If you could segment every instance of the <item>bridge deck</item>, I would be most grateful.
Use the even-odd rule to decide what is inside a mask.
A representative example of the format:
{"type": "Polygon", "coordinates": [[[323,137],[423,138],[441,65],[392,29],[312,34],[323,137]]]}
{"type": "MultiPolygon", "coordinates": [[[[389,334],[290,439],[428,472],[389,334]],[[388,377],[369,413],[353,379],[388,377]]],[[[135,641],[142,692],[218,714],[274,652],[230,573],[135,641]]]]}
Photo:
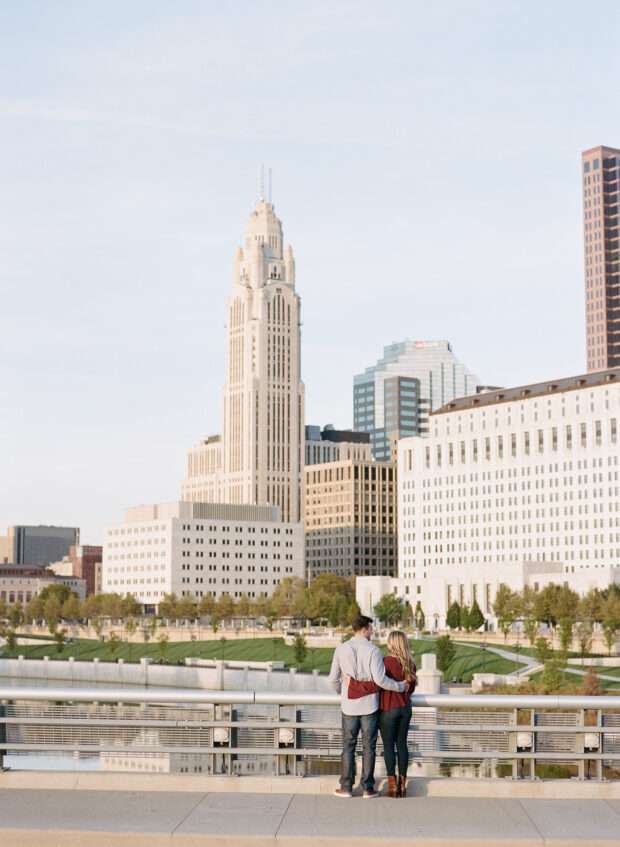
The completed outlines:
{"type": "Polygon", "coordinates": [[[583,800],[413,797],[398,801],[383,798],[346,800],[320,795],[254,794],[237,793],[82,791],[0,789],[0,844],[4,847],[26,847],[30,845],[74,847],[127,847],[196,847],[328,847],[406,847],[443,847],[461,845],[499,847],[574,847],[620,845],[620,800],[583,800]]]}

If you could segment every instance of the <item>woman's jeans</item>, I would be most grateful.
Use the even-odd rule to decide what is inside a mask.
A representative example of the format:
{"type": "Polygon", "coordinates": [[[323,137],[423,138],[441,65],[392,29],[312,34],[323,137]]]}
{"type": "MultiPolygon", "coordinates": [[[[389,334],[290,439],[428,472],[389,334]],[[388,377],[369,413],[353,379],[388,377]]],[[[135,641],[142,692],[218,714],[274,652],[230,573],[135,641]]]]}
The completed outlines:
{"type": "Polygon", "coordinates": [[[345,790],[351,791],[355,780],[355,750],[359,732],[362,731],[362,741],[363,751],[361,784],[364,790],[372,790],[374,786],[374,773],[378,727],[378,711],[372,714],[356,716],[342,715],[342,740],[343,748],[342,752],[340,785],[345,790]]]}
{"type": "Polygon", "coordinates": [[[407,742],[408,738],[408,731],[412,716],[411,706],[404,706],[380,713],[379,720],[379,726],[384,748],[384,757],[387,775],[396,776],[396,763],[395,746],[397,751],[399,775],[406,778],[409,759],[409,754],[407,742]]]}

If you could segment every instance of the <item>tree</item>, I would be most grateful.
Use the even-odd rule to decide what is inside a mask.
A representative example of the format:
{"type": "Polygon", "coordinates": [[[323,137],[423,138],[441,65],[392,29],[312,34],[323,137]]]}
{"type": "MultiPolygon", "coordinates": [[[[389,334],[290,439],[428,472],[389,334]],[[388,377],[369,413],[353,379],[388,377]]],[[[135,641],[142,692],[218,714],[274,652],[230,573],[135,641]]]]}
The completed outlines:
{"type": "Polygon", "coordinates": [[[65,643],[66,637],[66,630],[62,629],[56,629],[53,634],[53,638],[55,642],[57,652],[59,655],[62,651],[65,643]]]}
{"type": "Polygon", "coordinates": [[[456,653],[456,649],[449,635],[438,637],[436,644],[437,667],[445,674],[454,659],[456,653]]]}
{"type": "Polygon", "coordinates": [[[541,680],[545,693],[553,693],[558,691],[561,686],[563,681],[562,670],[559,662],[555,659],[548,659],[545,663],[541,680]]]}
{"type": "Polygon", "coordinates": [[[191,621],[194,621],[198,615],[197,604],[193,597],[187,595],[180,598],[177,603],[176,614],[179,619],[183,619],[191,621]]]}
{"type": "Polygon", "coordinates": [[[469,619],[469,608],[465,605],[461,605],[459,611],[459,628],[468,632],[471,630],[469,619]]]}
{"type": "Polygon", "coordinates": [[[113,657],[115,657],[120,647],[121,640],[116,632],[111,632],[109,636],[108,641],[109,648],[113,657]]]}
{"type": "Polygon", "coordinates": [[[296,633],[294,640],[294,650],[295,660],[298,666],[302,665],[307,656],[307,643],[303,633],[296,633]]]}
{"type": "Polygon", "coordinates": [[[131,660],[131,639],[137,630],[138,626],[137,620],[133,617],[129,617],[125,622],[125,629],[127,636],[128,652],[128,656],[131,660]]]}
{"type": "Polygon", "coordinates": [[[524,631],[532,648],[534,646],[538,632],[539,625],[535,615],[535,610],[537,591],[529,585],[525,585],[521,595],[521,613],[524,631]]]}
{"type": "Polygon", "coordinates": [[[62,605],[61,615],[63,620],[77,622],[82,617],[82,610],[80,601],[76,594],[71,594],[62,605]]]}
{"type": "Polygon", "coordinates": [[[325,620],[329,619],[333,606],[339,602],[339,598],[344,597],[347,602],[348,609],[355,598],[353,584],[351,580],[329,573],[318,575],[310,584],[307,590],[307,616],[313,620],[325,620]]]}
{"type": "Polygon", "coordinates": [[[485,623],[485,618],[476,600],[474,600],[469,611],[469,627],[471,631],[475,631],[481,628],[485,623]]]}
{"type": "Polygon", "coordinates": [[[608,591],[606,597],[602,599],[601,610],[602,626],[605,642],[610,656],[616,642],[617,634],[620,627],[620,597],[616,591],[608,591]]]}
{"type": "Polygon", "coordinates": [[[578,612],[578,617],[580,621],[602,622],[603,618],[603,612],[605,601],[600,591],[593,587],[587,594],[580,598],[578,612]]]}
{"type": "Polygon", "coordinates": [[[518,594],[502,583],[498,588],[493,606],[494,612],[497,618],[499,627],[506,639],[513,625],[518,618],[520,613],[520,598],[518,594]]]}
{"type": "Polygon", "coordinates": [[[589,667],[586,672],[583,678],[580,693],[586,696],[599,696],[603,693],[600,684],[599,678],[592,667],[589,667]]]}
{"type": "Polygon", "coordinates": [[[562,617],[559,621],[559,635],[561,650],[566,653],[570,648],[572,644],[574,623],[569,617],[562,617]]]}
{"type": "Polygon", "coordinates": [[[355,599],[350,604],[347,612],[346,625],[350,627],[355,619],[361,615],[361,610],[359,605],[355,599]]]}
{"type": "Polygon", "coordinates": [[[234,602],[228,593],[223,593],[219,598],[216,605],[216,611],[218,618],[222,621],[230,620],[234,613],[234,602]]]}
{"type": "Polygon", "coordinates": [[[407,628],[409,628],[412,626],[414,619],[414,612],[410,602],[407,600],[404,601],[403,612],[402,625],[407,628]]]}
{"type": "Polygon", "coordinates": [[[271,598],[271,604],[277,616],[282,617],[291,616],[304,617],[306,612],[307,602],[307,590],[305,582],[302,578],[288,576],[282,579],[276,588],[271,598]]]}
{"type": "Polygon", "coordinates": [[[242,593],[237,602],[236,607],[236,612],[239,617],[248,619],[251,615],[251,603],[250,599],[246,593],[242,593]]]}
{"type": "Polygon", "coordinates": [[[425,617],[420,600],[418,600],[415,607],[414,618],[416,629],[420,630],[424,630],[425,626],[425,617]]]}
{"type": "Polygon", "coordinates": [[[91,621],[96,617],[101,615],[101,600],[100,595],[94,594],[87,596],[83,603],[83,614],[86,619],[91,621]]]}
{"type": "Polygon", "coordinates": [[[215,599],[209,591],[206,595],[201,598],[199,605],[199,614],[202,616],[208,616],[212,615],[215,607],[215,599]]]}
{"type": "Polygon", "coordinates": [[[12,629],[7,629],[5,633],[5,637],[7,650],[11,653],[15,653],[17,646],[17,639],[15,631],[12,629]]]}
{"type": "Polygon", "coordinates": [[[128,593],[120,600],[120,616],[125,620],[131,617],[132,618],[138,617],[142,611],[142,606],[137,600],[134,595],[128,593]]]}
{"type": "Polygon", "coordinates": [[[402,600],[392,593],[389,593],[382,596],[378,602],[374,606],[374,614],[384,626],[393,626],[402,621],[404,614],[404,604],[402,600]]]}
{"type": "Polygon", "coordinates": [[[155,636],[158,626],[158,620],[155,616],[151,616],[144,622],[142,633],[145,644],[149,642],[151,638],[155,636]]]}
{"type": "Polygon", "coordinates": [[[44,618],[47,624],[49,632],[53,635],[56,631],[62,616],[62,604],[57,594],[50,594],[44,601],[44,618]]]}
{"type": "Polygon", "coordinates": [[[29,622],[42,620],[44,617],[44,604],[39,595],[35,595],[27,604],[24,611],[25,620],[29,622]]]}
{"type": "Polygon", "coordinates": [[[104,640],[103,635],[104,625],[104,621],[101,616],[97,615],[92,619],[91,624],[99,641],[103,643],[104,640]]]}
{"type": "Polygon", "coordinates": [[[576,633],[580,651],[581,658],[583,659],[587,653],[589,653],[592,647],[593,631],[592,623],[589,621],[582,621],[577,626],[576,633]]]}
{"type": "Polygon", "coordinates": [[[159,614],[162,618],[170,620],[176,620],[177,618],[178,599],[174,593],[170,594],[165,594],[163,598],[159,601],[158,610],[159,614]]]}
{"type": "Polygon", "coordinates": [[[58,602],[60,609],[69,597],[69,596],[76,593],[70,590],[68,586],[63,583],[53,583],[55,584],[48,585],[39,592],[39,598],[45,603],[49,600],[47,599],[54,597],[58,602]]]}
{"type": "Polygon", "coordinates": [[[551,650],[547,638],[543,637],[536,638],[535,646],[536,658],[539,663],[543,664],[547,661],[551,654],[551,650]]]}
{"type": "Polygon", "coordinates": [[[6,601],[4,598],[0,597],[0,620],[5,619],[6,619],[7,615],[7,609],[8,609],[6,601]]]}
{"type": "Polygon", "coordinates": [[[11,628],[15,629],[20,626],[23,622],[24,617],[22,608],[20,604],[15,603],[8,608],[8,612],[7,616],[11,628]]]}
{"type": "Polygon", "coordinates": [[[162,633],[157,637],[158,645],[158,653],[160,661],[163,663],[165,662],[168,653],[169,643],[169,639],[167,633],[162,633]]]}
{"type": "Polygon", "coordinates": [[[455,600],[450,606],[447,612],[446,619],[446,623],[449,629],[454,630],[460,628],[461,618],[461,611],[459,603],[455,600]]]}

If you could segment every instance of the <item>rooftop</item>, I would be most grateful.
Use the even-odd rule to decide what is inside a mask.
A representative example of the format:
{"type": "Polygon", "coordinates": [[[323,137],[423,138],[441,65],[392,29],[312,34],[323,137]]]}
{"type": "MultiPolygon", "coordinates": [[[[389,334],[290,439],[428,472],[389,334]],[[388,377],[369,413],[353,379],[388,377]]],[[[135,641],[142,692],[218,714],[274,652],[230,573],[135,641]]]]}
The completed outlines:
{"type": "Polygon", "coordinates": [[[601,371],[566,378],[483,393],[455,399],[430,414],[437,415],[490,406],[502,403],[514,402],[516,400],[524,400],[577,390],[596,387],[620,382],[620,367],[601,371]]]}

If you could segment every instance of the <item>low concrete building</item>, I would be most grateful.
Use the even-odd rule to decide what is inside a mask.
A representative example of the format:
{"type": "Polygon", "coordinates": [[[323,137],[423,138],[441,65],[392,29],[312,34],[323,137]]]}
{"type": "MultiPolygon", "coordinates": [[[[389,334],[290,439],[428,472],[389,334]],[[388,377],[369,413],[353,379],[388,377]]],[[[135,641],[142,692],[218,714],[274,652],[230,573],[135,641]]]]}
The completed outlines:
{"type": "Polygon", "coordinates": [[[59,576],[47,569],[27,565],[11,564],[0,565],[0,599],[9,604],[16,604],[24,605],[36,596],[46,587],[56,584],[64,584],[77,594],[80,599],[84,599],[86,590],[85,580],[69,576],[59,576]]]}
{"type": "Polygon", "coordinates": [[[236,599],[244,594],[251,598],[271,595],[283,577],[304,577],[303,526],[299,523],[281,522],[279,507],[204,503],[177,502],[134,507],[127,510],[124,522],[108,528],[104,547],[102,586],[104,592],[130,593],[146,607],[156,607],[165,594],[174,593],[178,596],[190,596],[198,600],[207,595],[218,598],[225,593],[236,599]]]}

